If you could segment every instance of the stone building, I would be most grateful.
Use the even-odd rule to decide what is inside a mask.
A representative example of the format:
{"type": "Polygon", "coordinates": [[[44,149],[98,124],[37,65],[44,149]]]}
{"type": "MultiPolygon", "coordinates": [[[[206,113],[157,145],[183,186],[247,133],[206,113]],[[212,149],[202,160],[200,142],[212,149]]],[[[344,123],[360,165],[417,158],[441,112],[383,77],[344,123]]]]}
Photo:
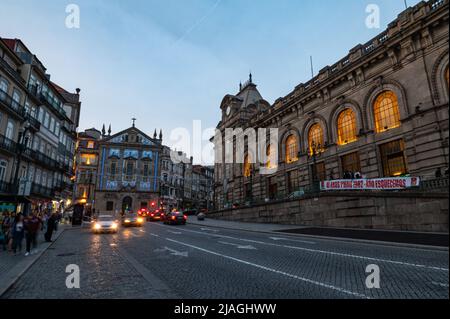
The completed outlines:
{"type": "MultiPolygon", "coordinates": [[[[278,153],[278,163],[258,163],[256,154],[245,153],[244,164],[215,164],[215,203],[219,210],[247,204],[255,200],[265,202],[291,196],[314,186],[316,181],[343,178],[346,172],[360,172],[364,177],[371,178],[411,175],[425,180],[434,178],[438,169],[447,170],[449,149],[448,143],[449,79],[449,43],[448,0],[434,0],[420,3],[404,11],[390,24],[386,30],[365,44],[355,46],[346,57],[331,66],[326,66],[312,79],[306,83],[301,83],[288,95],[278,99],[271,105],[263,99],[251,77],[236,95],[226,95],[221,104],[222,118],[217,127],[225,137],[225,128],[278,128],[280,140],[267,146],[266,153],[270,159],[271,154],[278,153]],[[263,166],[275,168],[274,173],[270,175],[259,174],[263,166]]],[[[236,141],[223,139],[223,146],[236,141]]]]}
{"type": "Polygon", "coordinates": [[[97,169],[97,176],[95,196],[95,209],[96,213],[116,213],[128,211],[136,211],[142,208],[146,208],[150,206],[152,202],[158,202],[160,193],[161,154],[163,150],[162,141],[162,136],[157,136],[156,131],[153,137],[150,137],[140,130],[133,126],[116,134],[109,136],[103,136],[98,143],[99,153],[97,169]]]}
{"type": "Polygon", "coordinates": [[[72,197],[73,181],[73,161],[76,138],[76,130],[78,126],[81,103],[79,99],[79,88],[75,93],[71,93],[52,82],[46,68],[20,39],[0,39],[0,195],[0,202],[11,208],[24,211],[49,209],[57,210],[62,209],[69,203],[72,197]],[[17,198],[19,205],[11,202],[17,198]]]}
{"type": "Polygon", "coordinates": [[[214,168],[200,165],[194,165],[192,171],[192,199],[194,203],[195,203],[193,207],[200,211],[205,210],[209,210],[213,208],[214,195],[214,168]]]}

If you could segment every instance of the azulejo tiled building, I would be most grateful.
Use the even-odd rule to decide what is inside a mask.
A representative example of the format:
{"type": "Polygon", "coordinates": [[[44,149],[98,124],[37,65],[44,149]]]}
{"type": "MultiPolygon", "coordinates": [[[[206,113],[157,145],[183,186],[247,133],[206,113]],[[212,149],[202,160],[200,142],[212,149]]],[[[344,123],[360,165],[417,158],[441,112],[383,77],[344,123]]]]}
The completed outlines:
{"type": "Polygon", "coordinates": [[[259,173],[262,164],[252,164],[250,160],[255,154],[245,154],[245,164],[215,164],[215,200],[217,209],[227,209],[233,206],[239,207],[254,199],[265,201],[289,195],[314,185],[314,181],[344,178],[346,172],[360,172],[364,177],[373,178],[409,175],[419,177],[423,180],[435,178],[439,169],[444,173],[448,167],[449,141],[449,23],[448,0],[434,0],[420,3],[403,12],[391,23],[385,31],[365,44],[354,47],[347,56],[333,65],[323,68],[318,75],[306,83],[301,83],[288,95],[279,99],[272,105],[265,101],[251,78],[235,95],[226,95],[221,104],[222,119],[217,128],[224,134],[225,128],[279,128],[279,145],[268,145],[267,154],[273,153],[273,147],[278,147],[279,158],[276,173],[267,176],[259,173]]]}
{"type": "Polygon", "coordinates": [[[150,207],[152,201],[158,202],[160,191],[160,179],[162,144],[162,135],[157,136],[156,131],[153,137],[147,135],[138,129],[134,125],[130,128],[110,136],[104,136],[97,141],[98,149],[98,161],[97,165],[95,199],[94,207],[97,213],[109,214],[113,214],[129,210],[135,212],[142,208],[150,207]]]}

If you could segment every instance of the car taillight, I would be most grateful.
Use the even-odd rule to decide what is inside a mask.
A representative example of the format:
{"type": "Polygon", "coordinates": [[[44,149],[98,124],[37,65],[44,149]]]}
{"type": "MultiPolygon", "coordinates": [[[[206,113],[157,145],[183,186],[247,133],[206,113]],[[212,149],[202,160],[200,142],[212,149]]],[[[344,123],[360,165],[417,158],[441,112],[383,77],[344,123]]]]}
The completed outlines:
{"type": "Polygon", "coordinates": [[[187,215],[182,216],[185,218],[183,219],[187,219],[187,215]]]}
{"type": "Polygon", "coordinates": [[[152,212],[151,217],[154,217],[154,214],[152,212]]]}
{"type": "Polygon", "coordinates": [[[175,220],[177,218],[174,216],[172,216],[172,220],[175,220]]]}

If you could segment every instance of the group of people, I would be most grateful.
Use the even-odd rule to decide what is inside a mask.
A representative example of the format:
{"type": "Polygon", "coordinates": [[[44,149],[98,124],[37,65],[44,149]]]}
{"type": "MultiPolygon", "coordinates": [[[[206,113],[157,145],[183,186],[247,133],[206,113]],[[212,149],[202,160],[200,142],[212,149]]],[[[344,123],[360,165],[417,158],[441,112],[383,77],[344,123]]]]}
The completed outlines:
{"type": "Polygon", "coordinates": [[[345,179],[362,179],[365,177],[359,172],[345,171],[343,177],[345,179]]]}
{"type": "Polygon", "coordinates": [[[44,233],[44,238],[46,242],[51,242],[53,233],[57,228],[60,219],[60,215],[56,213],[42,213],[32,212],[30,215],[26,216],[20,213],[8,212],[0,213],[0,244],[3,250],[4,251],[8,251],[12,254],[16,255],[21,253],[24,239],[26,244],[26,249],[25,256],[29,256],[31,254],[36,252],[38,243],[37,240],[39,233],[44,233]]]}

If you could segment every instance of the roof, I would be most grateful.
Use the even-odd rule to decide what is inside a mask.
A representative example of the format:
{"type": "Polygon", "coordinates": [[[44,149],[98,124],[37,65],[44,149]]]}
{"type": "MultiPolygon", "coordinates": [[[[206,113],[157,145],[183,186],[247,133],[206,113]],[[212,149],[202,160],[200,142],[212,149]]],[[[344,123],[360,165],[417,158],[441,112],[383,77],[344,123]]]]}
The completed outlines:
{"type": "Polygon", "coordinates": [[[263,100],[263,98],[257,89],[257,86],[251,82],[250,82],[246,84],[246,86],[237,94],[239,95],[235,96],[242,100],[242,103],[241,108],[245,108],[250,105],[252,104],[256,104],[256,102],[263,100]]]}
{"type": "Polygon", "coordinates": [[[7,39],[3,38],[2,40],[3,40],[6,45],[7,45],[10,50],[14,51],[15,49],[16,44],[18,40],[16,39],[7,39]]]}

